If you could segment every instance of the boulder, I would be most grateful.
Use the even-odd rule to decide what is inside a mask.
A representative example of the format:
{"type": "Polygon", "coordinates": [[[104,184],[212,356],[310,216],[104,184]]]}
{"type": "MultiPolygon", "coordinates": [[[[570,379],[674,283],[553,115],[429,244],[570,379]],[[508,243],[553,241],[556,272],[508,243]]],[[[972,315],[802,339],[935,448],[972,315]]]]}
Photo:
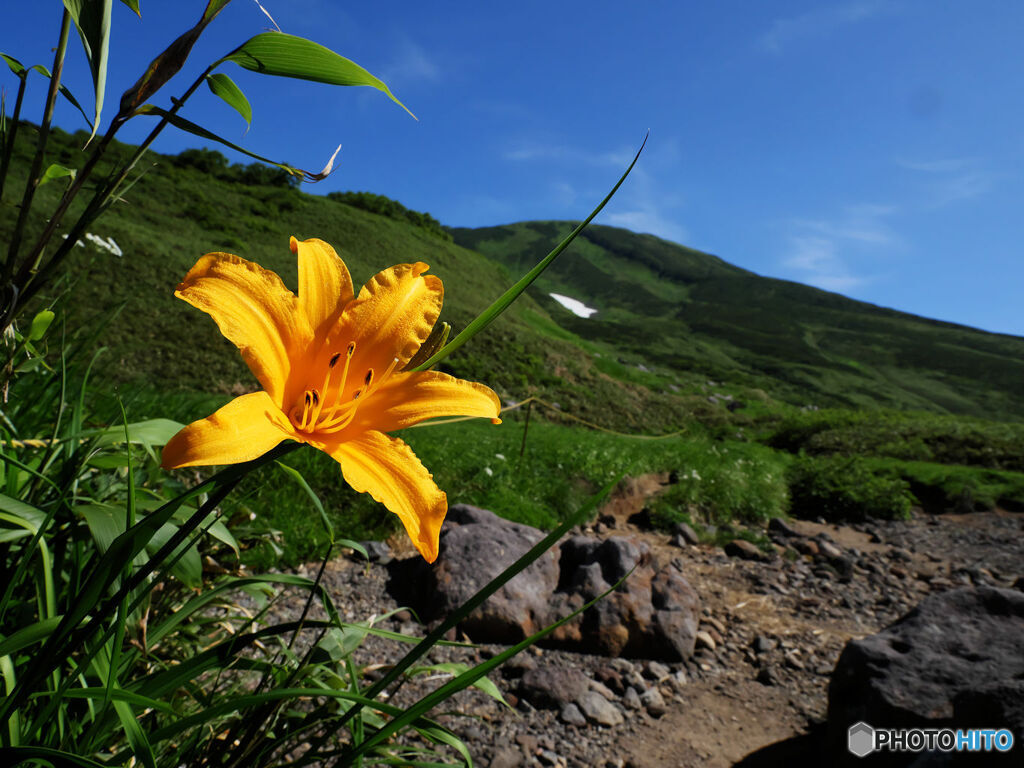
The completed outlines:
{"type": "MultiPolygon", "coordinates": [[[[624,582],[584,613],[556,630],[542,643],[585,653],[680,661],[693,654],[700,609],[699,598],[683,576],[681,559],[662,567],[652,561],[648,545],[629,536],[604,539],[576,535],[545,554],[499,590],[463,622],[460,628],[474,642],[513,643],[525,638],[603,594],[628,574],[624,582]]],[[[428,621],[448,615],[544,536],[538,529],[504,520],[490,512],[466,505],[452,505],[440,539],[439,556],[431,567],[416,557],[394,565],[389,587],[398,600],[413,604],[428,621]]]]}
{"type": "MultiPolygon", "coordinates": [[[[544,537],[536,528],[507,521],[488,511],[466,505],[452,505],[440,541],[438,559],[421,577],[420,601],[429,617],[443,617],[457,608],[544,537]]],[[[558,585],[559,571],[557,552],[549,550],[502,587],[462,623],[461,630],[475,642],[495,642],[514,643],[540,630],[550,622],[549,597],[558,585]]]]}
{"type": "MultiPolygon", "coordinates": [[[[861,720],[873,726],[895,727],[1010,728],[1016,745],[1024,742],[1024,592],[978,586],[931,595],[895,623],[875,635],[848,642],[837,663],[829,687],[828,724],[828,746],[839,764],[856,763],[846,750],[847,728],[861,720]]],[[[902,765],[907,755],[872,754],[871,765],[902,765]]]]}

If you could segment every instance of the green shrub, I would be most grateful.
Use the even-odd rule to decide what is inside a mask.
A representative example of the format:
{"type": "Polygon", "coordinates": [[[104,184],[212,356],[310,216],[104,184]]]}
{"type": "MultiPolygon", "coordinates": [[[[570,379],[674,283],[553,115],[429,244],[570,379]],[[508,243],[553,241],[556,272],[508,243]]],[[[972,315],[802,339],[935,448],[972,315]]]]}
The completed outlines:
{"type": "Polygon", "coordinates": [[[791,496],[791,512],[794,516],[808,518],[823,517],[830,521],[855,521],[870,518],[896,519],[908,517],[913,502],[908,483],[901,478],[878,471],[867,461],[858,457],[818,457],[800,456],[789,468],[789,489],[791,496]]]}

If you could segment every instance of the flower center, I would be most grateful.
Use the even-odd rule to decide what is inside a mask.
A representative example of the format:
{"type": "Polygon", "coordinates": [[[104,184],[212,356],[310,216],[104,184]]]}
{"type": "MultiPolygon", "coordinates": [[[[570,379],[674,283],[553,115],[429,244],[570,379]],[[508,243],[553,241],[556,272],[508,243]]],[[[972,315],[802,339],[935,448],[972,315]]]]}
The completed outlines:
{"type": "Polygon", "coordinates": [[[398,358],[394,359],[382,375],[376,376],[373,368],[368,368],[363,377],[363,383],[346,400],[345,392],[356,344],[352,340],[344,353],[338,352],[331,356],[321,386],[306,389],[301,400],[294,405],[289,414],[289,419],[297,431],[307,433],[335,433],[341,431],[351,423],[360,405],[390,377],[398,362],[398,358]],[[344,354],[344,362],[338,383],[332,382],[332,375],[344,354]]]}

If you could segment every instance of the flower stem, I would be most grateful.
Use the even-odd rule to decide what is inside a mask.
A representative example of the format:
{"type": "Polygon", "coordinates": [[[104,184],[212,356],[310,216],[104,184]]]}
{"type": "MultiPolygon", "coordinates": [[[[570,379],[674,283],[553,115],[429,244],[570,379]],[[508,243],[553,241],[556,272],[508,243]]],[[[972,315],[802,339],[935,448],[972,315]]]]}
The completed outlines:
{"type": "Polygon", "coordinates": [[[11,120],[11,127],[7,134],[5,145],[3,149],[3,156],[0,160],[0,199],[1,201],[19,124],[22,103],[27,84],[27,71],[21,75],[13,113],[11,120]]]}
{"type": "Polygon", "coordinates": [[[11,240],[5,265],[5,274],[9,274],[20,248],[22,238],[35,193],[40,181],[40,175],[56,100],[59,90],[71,21],[70,12],[65,8],[62,18],[60,34],[55,56],[42,122],[40,126],[36,151],[27,180],[19,214],[11,240]]]}

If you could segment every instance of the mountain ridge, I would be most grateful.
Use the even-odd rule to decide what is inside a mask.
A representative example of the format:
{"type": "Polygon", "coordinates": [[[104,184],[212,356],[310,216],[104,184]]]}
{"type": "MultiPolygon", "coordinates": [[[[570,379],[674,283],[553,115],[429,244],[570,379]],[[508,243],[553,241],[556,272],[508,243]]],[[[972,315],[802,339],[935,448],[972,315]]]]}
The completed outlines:
{"type": "MultiPolygon", "coordinates": [[[[567,329],[589,341],[623,340],[638,364],[658,363],[672,369],[695,368],[715,377],[774,389],[790,402],[798,402],[800,393],[824,399],[824,404],[864,406],[876,405],[967,413],[978,416],[1024,415],[1024,339],[868,303],[800,283],[755,274],[715,256],[653,236],[602,225],[591,225],[562,257],[538,280],[533,295],[567,329]],[[578,318],[539,294],[559,292],[599,310],[588,319],[578,318]],[[707,343],[717,348],[717,364],[707,353],[707,343]]],[[[449,229],[458,244],[480,252],[514,272],[531,264],[572,227],[572,222],[536,221],[490,227],[449,229]]]]}

